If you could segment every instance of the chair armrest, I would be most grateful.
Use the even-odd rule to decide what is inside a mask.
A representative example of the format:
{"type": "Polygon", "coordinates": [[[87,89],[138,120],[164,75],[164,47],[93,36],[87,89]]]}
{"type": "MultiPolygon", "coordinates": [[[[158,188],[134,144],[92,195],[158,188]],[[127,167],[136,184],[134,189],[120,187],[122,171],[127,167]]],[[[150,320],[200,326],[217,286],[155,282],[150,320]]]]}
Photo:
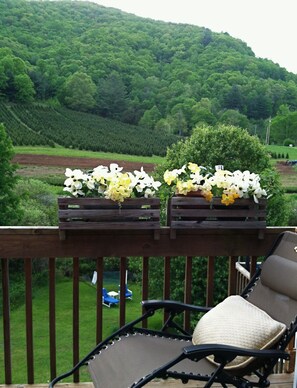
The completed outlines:
{"type": "Polygon", "coordinates": [[[196,306],[179,302],[168,300],[151,300],[147,301],[142,301],[142,305],[146,311],[151,310],[165,309],[168,312],[173,312],[180,313],[184,311],[190,311],[199,313],[200,312],[206,313],[207,312],[212,308],[210,307],[196,306]]]}
{"type": "Polygon", "coordinates": [[[287,360],[290,358],[289,354],[284,351],[277,350],[273,349],[262,350],[254,349],[246,349],[232,346],[217,344],[204,344],[202,345],[191,345],[183,349],[184,355],[188,358],[197,361],[210,355],[214,355],[215,362],[222,363],[226,364],[230,362],[238,356],[244,356],[262,358],[281,358],[287,360]]]}

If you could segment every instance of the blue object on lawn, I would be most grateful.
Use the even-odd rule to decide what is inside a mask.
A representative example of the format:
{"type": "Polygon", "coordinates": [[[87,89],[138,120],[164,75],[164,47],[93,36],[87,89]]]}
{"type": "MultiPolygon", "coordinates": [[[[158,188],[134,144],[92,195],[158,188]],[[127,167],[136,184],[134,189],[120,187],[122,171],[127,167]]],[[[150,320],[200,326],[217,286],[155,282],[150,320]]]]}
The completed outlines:
{"type": "Polygon", "coordinates": [[[108,294],[107,290],[104,288],[102,288],[102,301],[103,305],[107,306],[108,307],[112,307],[110,306],[115,305],[119,303],[119,300],[109,295],[108,294]]]}
{"type": "MultiPolygon", "coordinates": [[[[128,288],[127,284],[125,284],[125,298],[128,299],[132,300],[133,292],[129,289],[128,288]]],[[[119,294],[120,292],[120,285],[119,287],[119,294]]]]}

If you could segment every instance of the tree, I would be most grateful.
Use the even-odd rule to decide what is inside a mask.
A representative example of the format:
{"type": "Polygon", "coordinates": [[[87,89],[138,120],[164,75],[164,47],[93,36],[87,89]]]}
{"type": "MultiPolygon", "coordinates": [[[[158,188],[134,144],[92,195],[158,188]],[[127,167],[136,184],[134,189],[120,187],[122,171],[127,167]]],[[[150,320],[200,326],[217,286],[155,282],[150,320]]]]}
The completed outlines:
{"type": "Polygon", "coordinates": [[[226,108],[230,109],[234,109],[241,110],[243,107],[243,100],[242,93],[238,85],[233,85],[232,87],[227,94],[224,99],[225,104],[226,108]]]}
{"type": "Polygon", "coordinates": [[[284,141],[288,138],[293,139],[292,144],[297,144],[297,134],[296,130],[297,122],[297,112],[286,111],[286,107],[285,109],[284,105],[277,115],[272,119],[271,126],[270,138],[272,143],[275,143],[280,145],[284,144],[284,141]]]}
{"type": "Polygon", "coordinates": [[[165,165],[169,165],[169,168],[177,167],[191,161],[206,166],[224,165],[226,169],[233,170],[239,169],[242,170],[249,170],[258,173],[265,169],[270,167],[269,158],[268,154],[263,146],[256,137],[250,136],[246,130],[234,126],[226,125],[219,125],[214,127],[208,126],[200,126],[195,128],[191,137],[174,145],[168,150],[165,165]]]}
{"type": "Polygon", "coordinates": [[[212,112],[212,103],[210,99],[206,98],[202,98],[199,102],[192,106],[191,113],[191,118],[190,122],[192,128],[200,124],[212,125],[216,122],[216,118],[212,112]]]}
{"type": "Polygon", "coordinates": [[[139,122],[139,125],[146,127],[148,129],[153,130],[158,121],[161,119],[161,115],[159,109],[156,107],[158,106],[153,106],[152,108],[146,111],[142,117],[139,122]]]}
{"type": "Polygon", "coordinates": [[[17,101],[22,102],[31,102],[33,101],[33,97],[35,93],[34,87],[33,83],[30,78],[27,74],[18,74],[20,75],[16,75],[14,79],[14,83],[16,91],[15,97],[17,101]]]}
{"type": "Polygon", "coordinates": [[[64,85],[64,89],[62,95],[62,101],[65,105],[71,109],[82,111],[90,111],[94,107],[96,102],[95,100],[96,86],[92,80],[90,76],[85,73],[77,72],[67,78],[64,85]]]}
{"type": "Polygon", "coordinates": [[[118,72],[113,71],[107,78],[100,81],[98,89],[98,95],[97,100],[98,110],[101,115],[115,119],[120,119],[122,118],[127,107],[127,93],[125,85],[121,77],[118,72]]]}
{"type": "Polygon", "coordinates": [[[229,110],[224,111],[220,117],[219,122],[227,125],[231,125],[247,129],[249,126],[249,122],[246,116],[242,114],[237,110],[231,109],[227,109],[229,110]]]}
{"type": "Polygon", "coordinates": [[[186,135],[188,133],[187,124],[183,111],[181,109],[177,111],[172,116],[172,118],[174,122],[174,129],[175,127],[174,133],[175,133],[181,136],[184,135],[186,135]]]}
{"type": "Polygon", "coordinates": [[[19,206],[19,199],[18,195],[14,190],[16,183],[17,179],[15,173],[16,169],[15,165],[11,163],[14,154],[11,140],[6,133],[4,125],[0,123],[0,225],[15,225],[20,217],[19,206]]]}
{"type": "Polygon", "coordinates": [[[14,101],[25,102],[32,102],[33,98],[35,94],[34,85],[30,78],[28,74],[28,70],[27,66],[24,61],[20,58],[8,53],[4,48],[0,52],[0,74],[1,72],[0,80],[0,92],[7,96],[10,100],[14,101]],[[5,55],[1,59],[1,53],[5,55]]]}

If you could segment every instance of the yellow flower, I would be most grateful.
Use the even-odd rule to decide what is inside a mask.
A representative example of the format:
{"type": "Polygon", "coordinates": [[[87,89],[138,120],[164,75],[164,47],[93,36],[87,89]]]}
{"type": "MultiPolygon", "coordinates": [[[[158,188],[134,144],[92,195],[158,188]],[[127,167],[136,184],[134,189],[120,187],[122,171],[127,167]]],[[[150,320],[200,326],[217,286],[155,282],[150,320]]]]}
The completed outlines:
{"type": "Polygon", "coordinates": [[[221,203],[227,206],[229,206],[229,205],[234,203],[235,201],[235,196],[234,196],[231,194],[222,194],[222,196],[221,203]]]}
{"type": "Polygon", "coordinates": [[[178,194],[181,194],[185,195],[190,192],[192,191],[196,191],[197,189],[197,185],[194,185],[192,181],[193,180],[188,180],[184,182],[180,180],[178,180],[176,184],[176,190],[178,194]]]}
{"type": "Polygon", "coordinates": [[[164,181],[169,185],[171,185],[175,179],[176,179],[177,175],[175,172],[175,170],[172,171],[166,170],[164,174],[164,181]]]}
{"type": "Polygon", "coordinates": [[[113,179],[110,183],[108,188],[105,192],[106,199],[107,198],[117,202],[123,202],[125,198],[129,198],[131,195],[132,191],[131,184],[131,180],[128,174],[118,173],[117,177],[113,179]]]}
{"type": "Polygon", "coordinates": [[[189,162],[188,165],[189,170],[193,173],[200,172],[201,168],[195,163],[189,162]]]}
{"type": "Polygon", "coordinates": [[[213,197],[213,193],[210,191],[203,191],[202,193],[206,200],[209,202],[211,201],[213,197]]]}

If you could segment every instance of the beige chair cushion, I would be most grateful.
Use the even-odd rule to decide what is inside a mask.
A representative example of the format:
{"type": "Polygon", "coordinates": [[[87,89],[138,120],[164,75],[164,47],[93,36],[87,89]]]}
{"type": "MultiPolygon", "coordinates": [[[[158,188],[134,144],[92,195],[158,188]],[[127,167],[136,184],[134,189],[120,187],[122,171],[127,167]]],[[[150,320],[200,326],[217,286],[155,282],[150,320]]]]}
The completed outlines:
{"type": "MultiPolygon", "coordinates": [[[[269,315],[240,296],[230,296],[207,313],[199,320],[194,331],[192,340],[194,345],[205,344],[221,344],[250,349],[264,349],[271,348],[280,338],[286,329],[285,324],[274,320],[269,315]]],[[[254,359],[251,357],[238,357],[231,361],[226,368],[231,369],[240,368],[244,367],[254,359]]],[[[209,356],[209,360],[213,362],[213,356],[209,356]]]]}

